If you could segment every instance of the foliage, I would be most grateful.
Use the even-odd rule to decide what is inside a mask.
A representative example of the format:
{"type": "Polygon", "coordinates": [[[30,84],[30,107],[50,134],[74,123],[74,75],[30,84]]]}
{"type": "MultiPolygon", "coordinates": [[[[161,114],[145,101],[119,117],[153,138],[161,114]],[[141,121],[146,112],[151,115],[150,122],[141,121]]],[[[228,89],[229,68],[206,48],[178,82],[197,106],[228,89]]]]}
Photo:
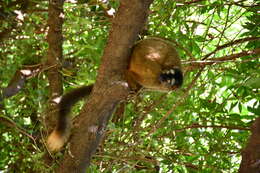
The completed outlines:
{"type": "MultiPolygon", "coordinates": [[[[148,25],[148,35],[164,37],[176,41],[176,46],[182,58],[185,74],[185,83],[182,89],[171,93],[162,93],[146,91],[130,97],[126,103],[119,106],[125,109],[123,113],[116,113],[109,125],[106,136],[93,160],[88,172],[155,172],[159,170],[165,172],[237,172],[241,158],[241,150],[245,146],[250,133],[249,128],[253,121],[260,113],[260,101],[259,88],[260,80],[259,55],[236,56],[232,59],[220,61],[213,61],[217,58],[255,49],[260,47],[259,39],[252,39],[260,36],[260,28],[258,8],[259,2],[247,0],[243,1],[224,1],[220,0],[204,1],[187,1],[155,0],[151,8],[148,25]],[[198,66],[202,60],[214,62],[205,66],[198,66]],[[246,41],[235,42],[242,38],[253,38],[246,41]],[[228,43],[225,48],[220,47],[228,43]]],[[[39,160],[45,151],[43,144],[45,127],[43,122],[48,96],[48,84],[45,73],[47,69],[42,68],[36,77],[27,80],[25,87],[16,95],[4,100],[4,109],[0,110],[0,132],[1,137],[0,148],[0,171],[15,172],[45,171],[52,170],[39,160]]],[[[112,18],[108,13],[118,8],[118,2],[114,0],[109,2],[103,1],[67,1],[64,5],[65,20],[63,26],[64,42],[63,46],[64,60],[63,65],[64,87],[66,91],[72,88],[85,84],[93,83],[97,74],[97,70],[108,33],[112,18]]],[[[48,1],[32,1],[28,4],[3,0],[0,4],[0,45],[0,88],[6,88],[16,70],[21,69],[25,65],[31,65],[45,62],[47,46],[46,41],[48,11],[48,1]]],[[[80,111],[78,105],[74,113],[80,111]]]]}

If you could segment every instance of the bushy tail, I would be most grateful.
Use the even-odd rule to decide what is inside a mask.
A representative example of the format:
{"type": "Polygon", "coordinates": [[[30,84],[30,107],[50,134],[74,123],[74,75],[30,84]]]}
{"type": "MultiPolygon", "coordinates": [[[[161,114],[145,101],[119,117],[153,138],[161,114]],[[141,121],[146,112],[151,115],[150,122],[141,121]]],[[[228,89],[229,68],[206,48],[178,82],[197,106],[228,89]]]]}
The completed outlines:
{"type": "Polygon", "coordinates": [[[50,151],[58,151],[64,144],[67,140],[69,136],[70,132],[70,124],[68,116],[71,110],[72,106],[80,100],[87,96],[91,93],[93,86],[94,85],[90,85],[88,86],[84,86],[67,93],[63,96],[62,97],[58,107],[59,111],[57,124],[55,128],[51,134],[49,136],[47,140],[47,146],[50,151]]]}

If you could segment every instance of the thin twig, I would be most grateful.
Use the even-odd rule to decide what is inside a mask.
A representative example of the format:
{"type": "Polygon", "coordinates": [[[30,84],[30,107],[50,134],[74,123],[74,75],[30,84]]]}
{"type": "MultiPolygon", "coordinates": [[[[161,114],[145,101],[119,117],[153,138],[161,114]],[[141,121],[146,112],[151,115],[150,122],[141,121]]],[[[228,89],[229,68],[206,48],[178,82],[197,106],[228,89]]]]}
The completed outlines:
{"type": "Polygon", "coordinates": [[[185,99],[188,97],[190,89],[194,86],[199,77],[204,69],[204,67],[202,67],[198,73],[196,75],[193,80],[185,90],[184,88],[184,94],[170,110],[157,122],[151,130],[150,129],[149,135],[153,134],[157,129],[161,127],[162,123],[168,118],[177,107],[184,103],[185,99]]]}
{"type": "Polygon", "coordinates": [[[14,128],[18,130],[22,134],[26,136],[32,140],[37,147],[36,142],[36,141],[33,136],[26,132],[26,130],[19,126],[12,120],[9,118],[5,116],[0,115],[0,119],[2,123],[11,128],[14,128]]]}
{"type": "Polygon", "coordinates": [[[187,129],[200,128],[224,128],[234,130],[245,130],[249,131],[251,129],[247,127],[244,127],[233,126],[217,125],[204,125],[196,124],[192,124],[192,125],[177,129],[173,129],[174,131],[179,132],[183,131],[187,129]]]}

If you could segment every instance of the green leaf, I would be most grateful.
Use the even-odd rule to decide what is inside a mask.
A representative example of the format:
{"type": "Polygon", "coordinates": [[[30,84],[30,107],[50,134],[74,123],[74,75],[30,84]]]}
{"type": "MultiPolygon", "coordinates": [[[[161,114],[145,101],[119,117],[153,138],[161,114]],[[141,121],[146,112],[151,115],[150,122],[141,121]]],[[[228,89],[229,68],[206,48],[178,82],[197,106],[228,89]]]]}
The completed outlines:
{"type": "Polygon", "coordinates": [[[256,115],[260,116],[260,106],[259,106],[256,108],[248,106],[247,108],[248,110],[249,111],[255,114],[256,115]]]}
{"type": "Polygon", "coordinates": [[[248,86],[252,88],[260,88],[260,78],[250,78],[250,79],[246,81],[244,85],[248,86]]]}

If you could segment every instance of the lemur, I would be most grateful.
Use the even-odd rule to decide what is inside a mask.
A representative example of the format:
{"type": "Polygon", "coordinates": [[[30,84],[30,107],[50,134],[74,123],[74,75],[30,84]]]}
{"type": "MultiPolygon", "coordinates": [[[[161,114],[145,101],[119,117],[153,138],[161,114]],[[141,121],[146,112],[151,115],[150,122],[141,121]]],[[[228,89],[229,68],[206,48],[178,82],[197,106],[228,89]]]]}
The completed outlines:
{"type": "MultiPolygon", "coordinates": [[[[182,85],[183,81],[183,75],[181,67],[181,62],[178,54],[175,48],[171,42],[167,40],[160,38],[155,37],[151,37],[137,42],[133,47],[132,52],[130,59],[128,68],[126,74],[126,78],[129,85],[132,90],[138,90],[141,88],[145,88],[150,90],[161,91],[166,91],[166,92],[174,90],[178,88],[182,85]]],[[[56,151],[60,150],[69,137],[70,126],[68,120],[68,116],[71,110],[71,107],[77,102],[90,94],[93,87],[93,83],[92,85],[80,87],[80,88],[73,90],[62,97],[60,102],[58,106],[58,119],[56,127],[50,135],[47,140],[47,146],[50,151],[56,151]]]]}

